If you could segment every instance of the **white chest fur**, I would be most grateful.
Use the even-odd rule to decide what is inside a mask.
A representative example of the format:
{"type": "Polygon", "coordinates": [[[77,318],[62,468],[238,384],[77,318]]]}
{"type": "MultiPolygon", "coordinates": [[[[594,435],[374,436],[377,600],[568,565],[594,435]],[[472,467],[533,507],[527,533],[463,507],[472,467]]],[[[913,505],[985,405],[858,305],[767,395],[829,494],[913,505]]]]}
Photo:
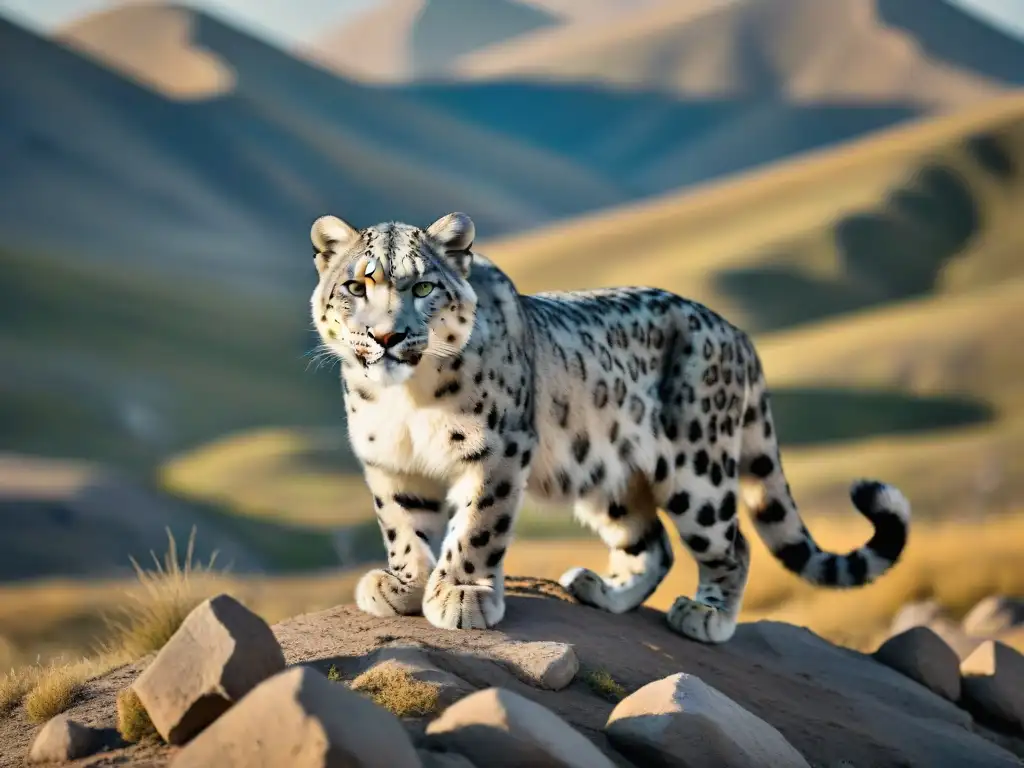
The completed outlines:
{"type": "Polygon", "coordinates": [[[349,440],[356,455],[363,462],[398,473],[411,473],[439,479],[450,479],[459,465],[458,457],[453,450],[452,434],[457,433],[463,437],[457,444],[463,454],[483,446],[483,439],[478,418],[461,413],[453,403],[438,403],[432,393],[410,384],[384,387],[370,391],[363,387],[350,386],[347,396],[349,440]],[[370,397],[365,399],[360,388],[370,397]]]}

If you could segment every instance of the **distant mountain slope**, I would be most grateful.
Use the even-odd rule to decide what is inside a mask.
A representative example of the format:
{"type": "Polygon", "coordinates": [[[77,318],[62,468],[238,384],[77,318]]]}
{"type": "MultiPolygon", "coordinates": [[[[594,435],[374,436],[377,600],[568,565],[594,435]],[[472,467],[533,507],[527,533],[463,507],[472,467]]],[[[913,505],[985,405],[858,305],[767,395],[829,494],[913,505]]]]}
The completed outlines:
{"type": "MultiPolygon", "coordinates": [[[[1024,229],[1019,222],[1024,199],[1024,96],[1008,96],[972,110],[891,129],[843,147],[695,190],[578,218],[500,240],[481,239],[479,249],[509,273],[523,292],[629,285],[657,285],[699,300],[755,334],[769,381],[788,474],[805,508],[847,514],[850,478],[877,475],[902,487],[914,502],[915,515],[960,517],[968,510],[1015,508],[1024,492],[1024,328],[1018,320],[1024,295],[1024,229]]],[[[341,428],[334,446],[317,448],[297,430],[290,440],[250,431],[174,457],[165,467],[179,493],[291,519],[299,515],[351,521],[368,510],[366,499],[337,476],[352,466],[341,428]],[[255,489],[242,470],[252,462],[261,468],[255,489]],[[300,514],[291,499],[304,498],[300,514]]],[[[528,511],[522,523],[533,531],[552,530],[550,511],[528,511]]]]}
{"type": "Polygon", "coordinates": [[[558,17],[536,5],[511,0],[387,0],[383,4],[373,7],[336,29],[323,34],[303,51],[343,75],[367,80],[392,82],[443,75],[460,56],[490,45],[559,23],[558,17]]]}
{"type": "Polygon", "coordinates": [[[571,24],[521,37],[463,57],[456,70],[466,77],[491,79],[524,76],[613,84],[712,98],[773,94],[800,103],[852,102],[911,105],[937,109],[959,107],[987,98],[1010,85],[1024,83],[1024,45],[940,0],[734,0],[730,2],[658,3],[624,18],[615,17],[600,25],[571,24]]]}
{"type": "Polygon", "coordinates": [[[236,85],[234,72],[228,64],[211,52],[192,44],[196,17],[187,10],[169,5],[143,5],[135,7],[116,8],[83,17],[58,33],[58,40],[150,88],[171,98],[184,99],[210,98],[233,91],[236,85]]]}
{"type": "MultiPolygon", "coordinates": [[[[171,62],[201,53],[234,73],[232,91],[191,106],[187,111],[207,129],[214,122],[219,141],[232,137],[226,156],[246,153],[248,173],[262,173],[267,181],[248,185],[238,196],[290,197],[260,206],[262,226],[303,229],[297,213],[285,219],[286,211],[332,209],[359,222],[395,217],[429,219],[443,209],[472,208],[482,231],[501,233],[667,191],[767,163],[800,152],[846,140],[920,114],[925,108],[915,102],[864,99],[793,101],[767,87],[759,91],[687,98],[652,90],[621,90],[602,85],[505,80],[470,83],[415,84],[387,89],[365,87],[333,76],[196,13],[172,8],[173,14],[188,14],[189,39],[159,29],[168,23],[166,8],[129,6],[71,28],[64,37],[75,41],[75,29],[87,30],[90,43],[75,42],[93,55],[103,40],[102,59],[127,75],[146,69],[150,84],[172,79],[171,62]],[[169,36],[184,47],[174,57],[166,53],[169,36]],[[164,54],[141,60],[149,47],[164,54]]],[[[696,21],[720,14],[720,0],[703,0],[684,9],[696,21]]],[[[445,0],[430,7],[441,11],[457,0],[445,0]]],[[[642,18],[642,8],[619,17],[642,18]]]]}
{"type": "MultiPolygon", "coordinates": [[[[180,103],[128,81],[106,67],[0,20],[0,45],[6,63],[0,75],[0,147],[0,189],[10,204],[0,209],[0,231],[8,248],[63,250],[134,260],[141,242],[148,257],[163,256],[163,267],[195,268],[228,276],[243,257],[248,268],[276,279],[295,271],[289,253],[304,254],[309,221],[329,209],[366,223],[398,216],[430,222],[442,210],[472,207],[487,227],[501,232],[622,200],[601,177],[547,152],[465,123],[399,95],[346,82],[198,13],[139,5],[105,15],[121,32],[134,31],[136,53],[152,38],[156,50],[167,37],[164,26],[186,14],[192,39],[173,57],[164,49],[148,72],[148,84],[166,82],[167,68],[195,50],[233,74],[232,90],[204,100],[180,103]],[[53,226],[54,211],[60,211],[61,226],[53,226]]],[[[126,75],[141,66],[137,58],[133,66],[121,61],[126,75]]]]}
{"type": "Polygon", "coordinates": [[[811,323],[821,319],[914,296],[967,291],[1024,276],[1024,264],[1017,255],[1024,246],[1024,230],[1018,222],[1024,194],[1024,94],[1012,94],[962,113],[921,120],[735,178],[481,243],[482,251],[507,270],[526,291],[569,289],[582,285],[606,286],[649,281],[683,291],[760,332],[811,323]]]}

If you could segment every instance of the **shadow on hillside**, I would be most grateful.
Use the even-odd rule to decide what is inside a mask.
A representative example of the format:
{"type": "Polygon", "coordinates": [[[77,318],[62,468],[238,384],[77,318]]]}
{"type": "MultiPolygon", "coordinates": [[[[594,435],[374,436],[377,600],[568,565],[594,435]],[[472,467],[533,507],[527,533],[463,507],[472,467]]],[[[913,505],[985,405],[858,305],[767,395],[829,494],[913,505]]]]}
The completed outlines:
{"type": "Polygon", "coordinates": [[[879,17],[887,25],[905,31],[929,57],[986,77],[1012,84],[1024,84],[1024,48],[1016,38],[1004,33],[948,2],[936,2],[932,0],[877,0],[876,6],[879,17]]]}
{"type": "Polygon", "coordinates": [[[283,522],[234,515],[214,506],[183,500],[121,480],[96,477],[73,489],[56,488],[42,495],[0,485],[0,583],[41,578],[118,578],[132,575],[131,557],[146,569],[154,568],[153,553],[162,561],[168,545],[168,528],[177,543],[179,562],[183,562],[191,528],[196,530],[194,565],[207,565],[215,552],[214,568],[235,574],[294,573],[354,564],[380,555],[379,533],[373,524],[372,538],[357,525],[344,533],[365,552],[354,552],[355,546],[338,547],[331,532],[283,522]]]}
{"type": "Polygon", "coordinates": [[[886,435],[909,434],[976,425],[990,421],[997,415],[991,406],[981,401],[955,396],[922,396],[898,392],[816,387],[785,387],[773,391],[771,405],[782,445],[805,446],[857,440],[886,435]]]}
{"type": "Polygon", "coordinates": [[[766,82],[764,91],[732,97],[681,98],[664,92],[614,88],[595,84],[496,80],[479,83],[425,83],[393,89],[396,93],[523,144],[548,151],[603,175],[628,200],[668,192],[722,175],[753,168],[800,152],[822,148],[917,116],[920,111],[909,105],[876,105],[860,103],[790,104],[766,82]]]}
{"type": "Polygon", "coordinates": [[[431,0],[421,9],[409,34],[409,55],[413,71],[419,75],[443,71],[461,56],[489,45],[540,29],[557,25],[561,19],[541,9],[505,0],[491,0],[487,4],[475,0],[431,0]]]}
{"type": "MultiPolygon", "coordinates": [[[[830,234],[840,275],[833,277],[820,277],[794,262],[785,250],[769,254],[762,265],[722,271],[715,279],[717,287],[739,303],[753,320],[751,330],[768,331],[816,321],[889,302],[932,294],[944,269],[985,230],[985,213],[970,180],[952,166],[935,161],[922,164],[899,185],[889,191],[876,208],[851,213],[832,224],[830,234]]],[[[968,137],[959,148],[981,173],[1004,187],[1019,177],[1019,166],[1006,138],[1007,130],[968,137]]],[[[1016,122],[1011,128],[1018,131],[1022,125],[1016,122]]]]}

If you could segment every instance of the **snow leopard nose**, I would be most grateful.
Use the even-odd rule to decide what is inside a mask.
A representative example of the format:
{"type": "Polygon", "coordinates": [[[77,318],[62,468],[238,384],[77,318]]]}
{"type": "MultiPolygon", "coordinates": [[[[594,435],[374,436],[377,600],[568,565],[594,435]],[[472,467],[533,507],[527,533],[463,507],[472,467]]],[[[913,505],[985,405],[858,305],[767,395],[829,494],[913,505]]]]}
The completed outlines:
{"type": "Polygon", "coordinates": [[[400,343],[407,337],[407,333],[403,332],[379,332],[375,333],[370,329],[369,334],[375,341],[386,349],[390,349],[400,343]]]}

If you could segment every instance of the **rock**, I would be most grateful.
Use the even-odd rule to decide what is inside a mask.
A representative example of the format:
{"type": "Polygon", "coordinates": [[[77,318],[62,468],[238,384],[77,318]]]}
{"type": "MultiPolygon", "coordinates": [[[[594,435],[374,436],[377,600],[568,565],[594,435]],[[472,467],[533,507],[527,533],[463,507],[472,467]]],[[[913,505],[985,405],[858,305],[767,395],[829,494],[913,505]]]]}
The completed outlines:
{"type": "Polygon", "coordinates": [[[280,765],[295,768],[421,768],[422,764],[401,722],[387,711],[339,683],[330,682],[323,675],[309,667],[299,666],[278,674],[260,684],[215,722],[179,751],[170,768],[273,768],[280,765]]]}
{"type": "Polygon", "coordinates": [[[971,635],[979,637],[990,638],[1006,631],[1024,625],[1024,599],[998,596],[991,596],[983,599],[974,606],[963,619],[962,626],[965,632],[971,635]]]}
{"type": "Polygon", "coordinates": [[[29,763],[62,762],[74,760],[89,756],[103,749],[106,745],[105,733],[78,723],[65,715],[59,715],[50,719],[40,730],[31,747],[28,758],[29,763]]]}
{"type": "Polygon", "coordinates": [[[926,625],[953,650],[961,661],[971,654],[981,643],[982,639],[968,635],[961,625],[951,619],[938,618],[926,625]]]}
{"type": "Polygon", "coordinates": [[[932,630],[925,626],[915,626],[889,639],[875,651],[874,656],[877,660],[925,686],[934,692],[953,702],[960,698],[960,659],[950,646],[932,630]]]}
{"type": "Polygon", "coordinates": [[[421,760],[423,768],[477,768],[469,759],[462,755],[454,752],[437,752],[429,750],[417,750],[417,753],[421,760]]]}
{"type": "Polygon", "coordinates": [[[518,677],[526,683],[549,690],[561,690],[571,683],[579,669],[579,662],[575,651],[571,645],[558,642],[504,642],[491,647],[488,652],[496,659],[502,662],[518,677]]]}
{"type": "Polygon", "coordinates": [[[613,768],[613,763],[589,740],[548,709],[504,688],[488,688],[465,698],[450,707],[426,728],[427,747],[460,753],[477,765],[498,768],[518,768],[525,765],[534,768],[613,768]]]}
{"type": "Polygon", "coordinates": [[[1011,727],[1017,732],[1024,733],[1024,657],[1020,653],[998,641],[984,641],[961,665],[963,701],[967,707],[1011,727]]]}
{"type": "Polygon", "coordinates": [[[771,766],[775,768],[809,768],[807,761],[777,730],[695,676],[679,673],[645,685],[621,701],[608,718],[605,731],[612,744],[630,759],[645,766],[671,768],[713,768],[717,766],[736,768],[771,766]]]}
{"type": "Polygon", "coordinates": [[[206,727],[262,681],[285,668],[284,655],[272,631],[262,619],[228,595],[223,594],[205,601],[195,608],[132,686],[161,737],[170,744],[182,744],[206,727]]]}
{"type": "Polygon", "coordinates": [[[370,654],[362,672],[363,676],[375,668],[396,667],[406,672],[415,680],[437,687],[438,704],[442,709],[475,690],[471,685],[459,677],[437,667],[431,660],[426,649],[420,646],[406,645],[384,647],[370,654]]]}

